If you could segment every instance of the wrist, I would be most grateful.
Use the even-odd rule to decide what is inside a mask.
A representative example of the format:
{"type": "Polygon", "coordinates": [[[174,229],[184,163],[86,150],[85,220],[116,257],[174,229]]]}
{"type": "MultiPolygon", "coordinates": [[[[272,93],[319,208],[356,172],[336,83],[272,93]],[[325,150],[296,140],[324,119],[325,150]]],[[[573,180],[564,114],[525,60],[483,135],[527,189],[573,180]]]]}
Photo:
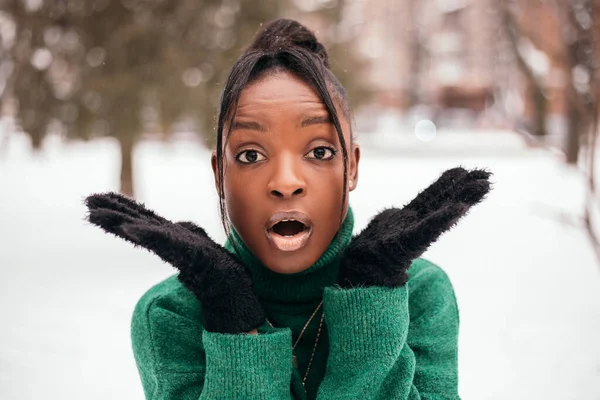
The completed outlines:
{"type": "Polygon", "coordinates": [[[205,324],[205,329],[210,332],[235,334],[252,332],[265,323],[265,315],[261,304],[257,297],[242,297],[240,300],[237,296],[231,295],[217,301],[213,300],[210,304],[202,303],[202,308],[205,324]]]}
{"type": "Polygon", "coordinates": [[[399,351],[398,344],[404,342],[407,334],[409,317],[408,308],[408,292],[406,287],[393,288],[377,287],[342,289],[327,287],[324,292],[324,303],[326,319],[330,336],[330,345],[333,352],[343,354],[350,359],[360,362],[365,356],[369,359],[380,357],[384,359],[389,356],[395,357],[399,351]]]}
{"type": "Polygon", "coordinates": [[[350,289],[348,288],[371,287],[375,286],[392,288],[404,286],[408,280],[407,267],[394,264],[382,267],[383,263],[365,262],[360,263],[352,259],[346,259],[341,262],[338,278],[338,283],[341,288],[350,289]]]}

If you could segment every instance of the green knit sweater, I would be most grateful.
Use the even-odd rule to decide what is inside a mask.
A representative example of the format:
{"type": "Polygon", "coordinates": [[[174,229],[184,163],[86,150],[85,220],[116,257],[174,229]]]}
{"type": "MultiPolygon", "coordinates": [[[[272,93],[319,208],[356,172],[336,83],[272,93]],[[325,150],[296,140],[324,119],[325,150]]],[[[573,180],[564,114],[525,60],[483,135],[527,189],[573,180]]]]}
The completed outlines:
{"type": "Polygon", "coordinates": [[[200,305],[196,297],[179,283],[175,274],[154,286],[138,302],[132,318],[131,335],[134,354],[147,400],[174,399],[180,400],[220,399],[458,399],[457,350],[459,316],[453,288],[446,274],[437,266],[423,259],[416,259],[408,270],[409,280],[406,286],[392,289],[379,287],[344,289],[336,288],[339,254],[350,242],[353,226],[353,217],[350,209],[339,234],[319,260],[307,270],[293,275],[277,274],[262,266],[235,234],[226,246],[231,252],[237,247],[238,255],[251,271],[256,291],[274,328],[265,323],[257,335],[212,333],[204,330],[200,305]],[[293,352],[292,347],[301,330],[322,299],[325,314],[323,326],[305,386],[302,381],[313,350],[321,316],[318,312],[293,352]],[[297,369],[292,364],[293,354],[297,357],[297,369]]]}

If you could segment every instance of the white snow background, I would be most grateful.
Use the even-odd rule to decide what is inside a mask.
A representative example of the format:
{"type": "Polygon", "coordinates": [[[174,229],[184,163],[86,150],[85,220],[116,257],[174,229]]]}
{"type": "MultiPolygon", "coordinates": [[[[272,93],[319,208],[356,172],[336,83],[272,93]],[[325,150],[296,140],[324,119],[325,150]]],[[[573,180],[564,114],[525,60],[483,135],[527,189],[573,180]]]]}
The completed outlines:
{"type": "MultiPolygon", "coordinates": [[[[401,140],[383,135],[364,138],[358,189],[350,195],[358,231],[382,207],[405,204],[447,169],[458,165],[490,168],[496,186],[486,201],[475,207],[461,223],[432,246],[425,256],[442,267],[452,279],[459,303],[461,319],[459,353],[460,393],[463,399],[600,399],[600,269],[582,223],[584,178],[577,170],[564,166],[559,158],[546,150],[527,150],[516,135],[506,132],[451,133],[439,131],[436,139],[425,144],[409,134],[401,140]]],[[[131,314],[138,299],[150,287],[175,271],[151,254],[106,234],[84,221],[83,197],[91,193],[118,189],[119,150],[113,139],[64,143],[50,136],[42,153],[33,156],[23,135],[12,135],[0,147],[0,399],[144,399],[130,345],[129,328],[131,314]]],[[[204,227],[216,240],[223,241],[208,151],[201,144],[187,141],[160,142],[144,140],[135,150],[136,198],[169,219],[194,221],[204,227]]]]}

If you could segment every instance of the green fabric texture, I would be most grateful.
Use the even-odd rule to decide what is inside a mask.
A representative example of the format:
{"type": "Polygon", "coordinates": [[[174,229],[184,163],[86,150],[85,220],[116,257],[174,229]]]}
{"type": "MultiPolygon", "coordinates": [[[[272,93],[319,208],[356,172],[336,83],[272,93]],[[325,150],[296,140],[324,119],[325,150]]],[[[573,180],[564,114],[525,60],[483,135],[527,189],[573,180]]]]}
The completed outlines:
{"type": "Polygon", "coordinates": [[[458,399],[457,347],[459,318],[457,304],[451,283],[443,270],[425,259],[416,259],[408,269],[409,280],[406,286],[398,288],[383,288],[379,287],[342,289],[336,287],[340,255],[351,239],[353,227],[353,215],[350,208],[341,229],[321,258],[305,272],[289,275],[276,274],[264,267],[251,253],[234,231],[225,246],[249,266],[257,293],[274,328],[265,323],[257,335],[212,333],[204,330],[200,305],[196,297],[180,283],[174,275],[157,284],[142,296],[133,313],[131,331],[133,351],[144,390],[147,399],[355,399],[458,399]],[[313,350],[322,314],[317,313],[293,351],[293,343],[321,300],[325,315],[322,329],[306,382],[302,383],[313,350]],[[292,355],[297,356],[298,368],[292,365],[292,355]]]}

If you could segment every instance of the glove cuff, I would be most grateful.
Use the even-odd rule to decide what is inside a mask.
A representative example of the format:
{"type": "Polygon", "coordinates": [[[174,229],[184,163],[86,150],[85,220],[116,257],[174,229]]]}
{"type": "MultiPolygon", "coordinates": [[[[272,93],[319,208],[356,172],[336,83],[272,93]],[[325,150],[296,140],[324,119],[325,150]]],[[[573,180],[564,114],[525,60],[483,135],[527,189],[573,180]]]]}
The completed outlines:
{"type": "MultiPolygon", "coordinates": [[[[338,279],[338,283],[340,287],[344,288],[367,287],[376,286],[394,288],[404,286],[408,280],[407,267],[390,264],[389,265],[370,262],[363,262],[350,258],[344,258],[341,263],[338,279]]],[[[406,264],[410,265],[410,261],[406,264]]]]}
{"type": "Polygon", "coordinates": [[[203,313],[205,324],[205,329],[210,332],[227,333],[233,334],[242,333],[246,333],[256,329],[264,323],[266,318],[263,308],[257,296],[251,291],[241,291],[237,293],[231,292],[224,296],[201,299],[203,313]]]}

